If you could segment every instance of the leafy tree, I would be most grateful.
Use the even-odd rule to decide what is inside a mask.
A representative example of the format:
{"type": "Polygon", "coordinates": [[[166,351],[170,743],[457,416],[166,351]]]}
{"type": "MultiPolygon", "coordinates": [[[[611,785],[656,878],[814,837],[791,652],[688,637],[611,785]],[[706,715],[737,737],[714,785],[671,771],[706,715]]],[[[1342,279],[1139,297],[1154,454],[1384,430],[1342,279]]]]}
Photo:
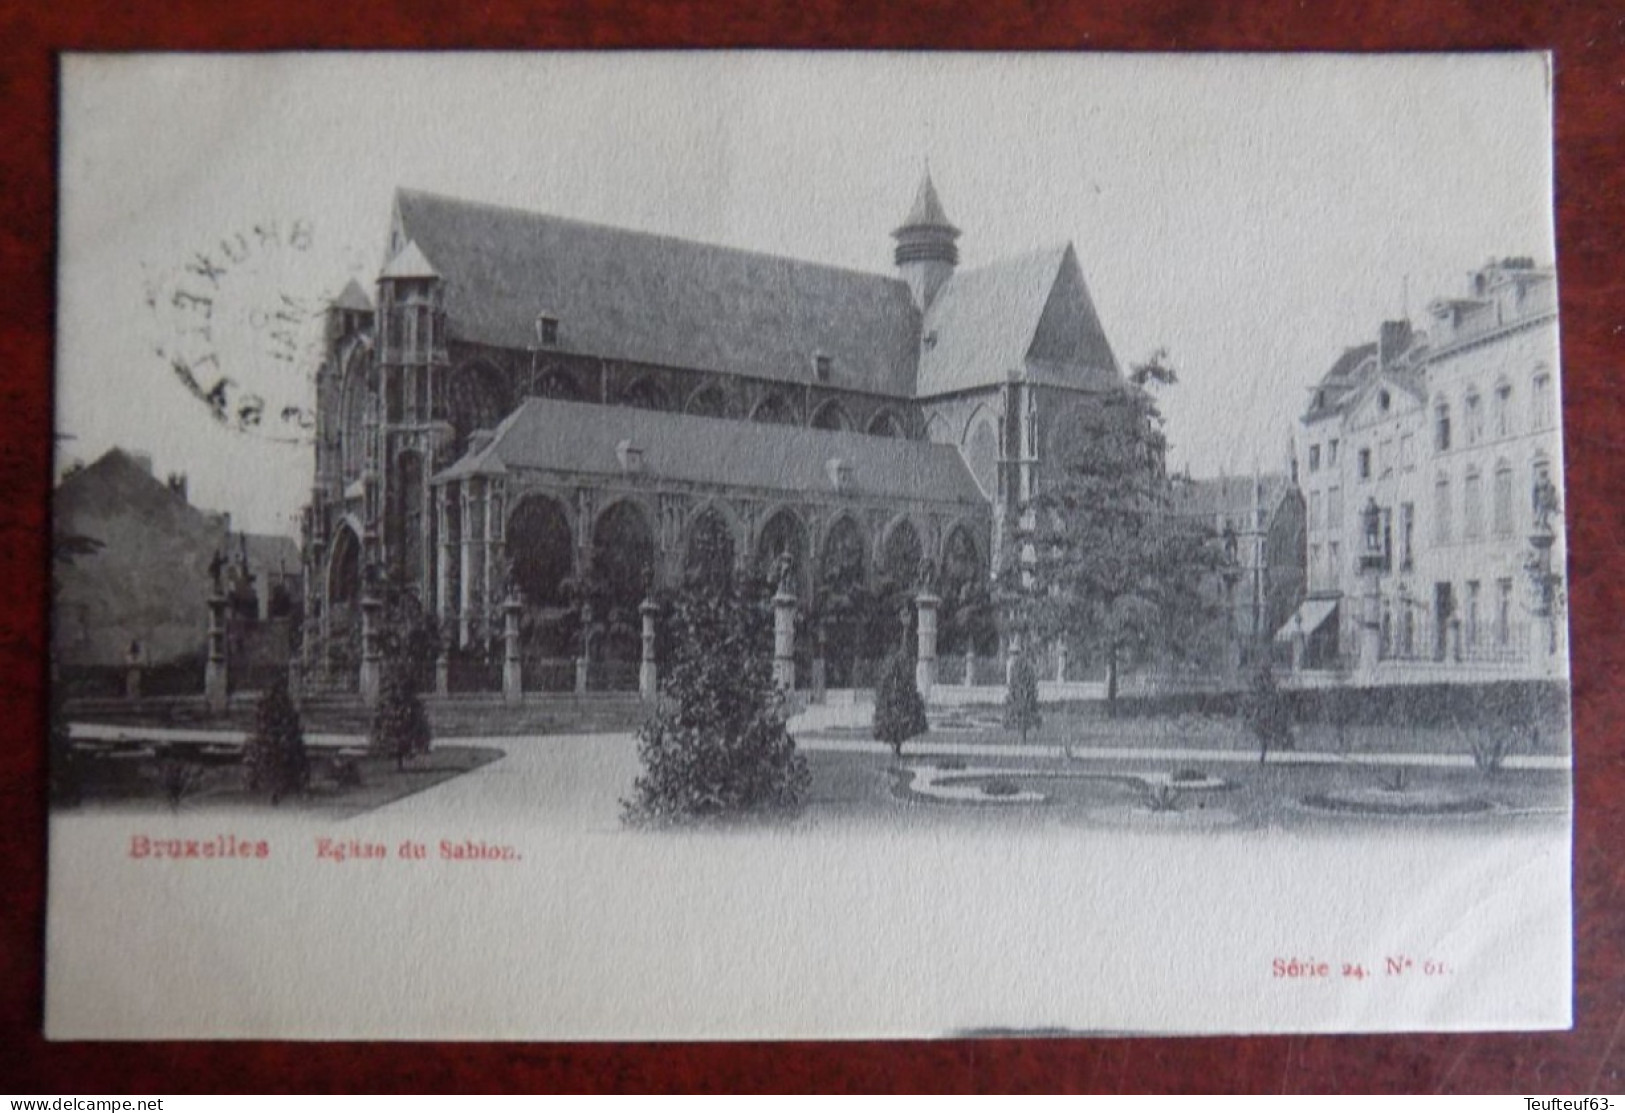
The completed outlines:
{"type": "Polygon", "coordinates": [[[1260,744],[1260,764],[1264,764],[1271,749],[1288,750],[1294,747],[1292,708],[1289,695],[1280,689],[1267,661],[1253,673],[1249,688],[1242,702],[1242,716],[1260,744]]]}
{"type": "Polygon", "coordinates": [[[784,698],[773,683],[771,664],[772,636],[770,611],[762,591],[736,591],[730,586],[720,590],[687,589],[675,598],[668,618],[674,630],[671,665],[664,676],[660,706],[640,730],[638,750],[642,771],[635,782],[632,798],[623,802],[623,818],[633,825],[676,824],[798,806],[810,785],[810,772],[787,729],[784,698]]]}
{"type": "Polygon", "coordinates": [[[245,744],[244,759],[250,791],[267,793],[273,806],[285,796],[303,792],[309,783],[310,767],[298,712],[293,703],[285,679],[277,677],[261,696],[256,707],[255,727],[245,744]]]}
{"type": "Polygon", "coordinates": [[[903,741],[925,733],[928,728],[924,702],[916,684],[914,659],[909,654],[899,651],[888,656],[884,664],[877,691],[873,721],[873,734],[876,739],[888,743],[896,756],[901,756],[903,741]]]}
{"type": "Polygon", "coordinates": [[[1042,724],[1036,671],[1027,655],[1022,653],[1016,656],[1011,669],[1004,710],[1004,724],[1007,729],[1019,731],[1022,743],[1026,743],[1029,732],[1042,724]]]}
{"type": "Polygon", "coordinates": [[[1115,708],[1121,666],[1159,654],[1178,659],[1197,652],[1216,606],[1202,591],[1203,578],[1217,569],[1223,556],[1214,535],[1177,521],[1171,514],[1171,486],[1166,467],[1167,442],[1152,387],[1177,381],[1162,351],[1135,367],[1123,388],[1103,394],[1079,414],[1025,509],[1023,529],[1001,575],[1002,602],[1012,631],[1024,637],[1068,636],[1107,663],[1107,709],[1115,708]]]}
{"type": "Polygon", "coordinates": [[[403,769],[407,758],[428,753],[432,742],[432,732],[425,708],[418,694],[416,679],[410,659],[403,655],[385,656],[379,703],[372,721],[369,737],[369,748],[376,755],[395,758],[397,769],[403,769]]]}

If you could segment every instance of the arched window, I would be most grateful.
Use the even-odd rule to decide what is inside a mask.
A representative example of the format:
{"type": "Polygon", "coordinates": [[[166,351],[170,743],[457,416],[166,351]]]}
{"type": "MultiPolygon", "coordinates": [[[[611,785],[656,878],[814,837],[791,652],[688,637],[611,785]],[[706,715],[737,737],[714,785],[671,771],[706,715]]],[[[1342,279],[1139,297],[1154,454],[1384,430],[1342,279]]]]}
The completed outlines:
{"type": "Polygon", "coordinates": [[[1495,389],[1493,424],[1496,437],[1504,437],[1512,434],[1512,423],[1511,404],[1512,388],[1510,383],[1504,380],[1498,383],[1495,389]]]}
{"type": "Polygon", "coordinates": [[[797,516],[789,509],[780,509],[764,524],[758,537],[755,566],[758,577],[771,582],[777,571],[777,566],[781,556],[788,556],[794,582],[800,595],[804,597],[810,578],[807,537],[805,529],[797,516]]]}
{"type": "Polygon", "coordinates": [[[453,426],[455,441],[453,458],[461,456],[466,449],[469,436],[475,431],[494,429],[511,410],[508,388],[500,371],[490,363],[476,362],[461,366],[452,371],[448,384],[450,422],[453,426]]]}
{"type": "Polygon", "coordinates": [[[843,407],[837,401],[831,400],[821,405],[814,413],[811,424],[815,428],[836,431],[850,430],[852,426],[851,420],[843,407]]]}
{"type": "Polygon", "coordinates": [[[567,602],[566,582],[573,570],[573,538],[567,517],[560,503],[552,498],[540,495],[528,495],[519,502],[511,515],[507,530],[507,551],[512,560],[514,582],[523,603],[529,607],[563,607],[567,602]]]}
{"type": "Polygon", "coordinates": [[[684,586],[714,593],[720,592],[732,583],[735,561],[735,544],[732,531],[723,515],[713,507],[702,512],[691,526],[684,555],[684,586]]]}
{"type": "Polygon", "coordinates": [[[568,372],[557,368],[545,370],[535,382],[533,392],[538,397],[570,401],[579,401],[582,397],[582,392],[575,378],[568,372]]]}
{"type": "Polygon", "coordinates": [[[1463,540],[1480,540],[1483,536],[1482,474],[1477,467],[1471,467],[1466,472],[1464,484],[1463,511],[1463,540]]]}
{"type": "Polygon", "coordinates": [[[890,410],[881,410],[870,421],[865,432],[871,435],[896,438],[904,438],[906,434],[903,424],[890,410]]]}
{"type": "Polygon", "coordinates": [[[1476,388],[1469,388],[1465,398],[1465,407],[1466,441],[1468,445],[1480,443],[1485,437],[1484,415],[1481,397],[1476,388]]]}
{"type": "Polygon", "coordinates": [[[727,401],[723,393],[717,386],[703,387],[691,395],[685,407],[685,412],[692,415],[715,417],[719,418],[728,416],[728,408],[727,401]]]}
{"type": "Polygon", "coordinates": [[[789,425],[798,424],[798,418],[793,405],[780,394],[774,393],[767,396],[760,401],[752,412],[751,420],[759,423],[789,425]]]}
{"type": "Polygon", "coordinates": [[[663,411],[670,408],[665,391],[653,379],[645,378],[639,380],[626,390],[622,397],[622,403],[633,408],[648,410],[663,411]]]}

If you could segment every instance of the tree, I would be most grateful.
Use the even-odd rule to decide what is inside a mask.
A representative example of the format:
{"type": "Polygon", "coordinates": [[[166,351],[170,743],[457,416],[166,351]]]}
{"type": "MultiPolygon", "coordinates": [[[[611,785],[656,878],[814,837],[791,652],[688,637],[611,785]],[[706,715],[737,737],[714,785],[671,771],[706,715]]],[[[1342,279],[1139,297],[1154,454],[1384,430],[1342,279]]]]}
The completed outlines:
{"type": "Polygon", "coordinates": [[[1282,750],[1292,749],[1294,744],[1292,707],[1289,695],[1279,688],[1270,665],[1267,661],[1254,672],[1241,707],[1243,718],[1260,743],[1260,764],[1264,764],[1271,749],[1282,750]]]}
{"type": "Polygon", "coordinates": [[[928,728],[924,702],[916,684],[915,663],[911,655],[899,650],[886,657],[877,691],[873,721],[873,734],[876,739],[888,743],[896,756],[901,756],[903,742],[926,732],[928,728]]]}
{"type": "Polygon", "coordinates": [[[249,791],[268,794],[274,806],[285,796],[303,792],[309,783],[310,767],[298,712],[294,705],[285,679],[278,676],[261,696],[256,707],[255,727],[245,746],[243,761],[247,771],[249,791]]]}
{"type": "Polygon", "coordinates": [[[1039,703],[1037,675],[1028,656],[1024,653],[1016,655],[1011,669],[1004,710],[1004,726],[1020,732],[1022,743],[1026,743],[1029,731],[1042,725],[1042,716],[1039,703]]]}
{"type": "Polygon", "coordinates": [[[427,714],[417,691],[416,679],[410,659],[404,655],[385,656],[379,703],[372,721],[369,737],[369,747],[374,754],[395,759],[398,771],[408,758],[429,752],[432,740],[432,733],[427,714]]]}
{"type": "Polygon", "coordinates": [[[1069,636],[1106,661],[1108,710],[1114,709],[1122,665],[1159,654],[1176,659],[1191,656],[1199,646],[1216,606],[1202,591],[1203,578],[1217,570],[1223,558],[1215,534],[1177,521],[1171,513],[1171,486],[1166,467],[1167,439],[1151,387],[1177,381],[1160,350],[1148,362],[1135,366],[1126,385],[1097,397],[1095,404],[1079,412],[1023,513],[1023,529],[1001,575],[1002,602],[1012,632],[1025,637],[1069,636]]]}
{"type": "Polygon", "coordinates": [[[719,590],[687,589],[674,598],[669,620],[673,628],[672,661],[663,682],[660,705],[640,731],[638,749],[641,768],[631,799],[623,801],[623,819],[634,826],[675,824],[798,807],[810,783],[810,771],[789,733],[783,695],[773,684],[771,665],[772,636],[770,611],[763,591],[745,592],[728,585],[719,590]]]}

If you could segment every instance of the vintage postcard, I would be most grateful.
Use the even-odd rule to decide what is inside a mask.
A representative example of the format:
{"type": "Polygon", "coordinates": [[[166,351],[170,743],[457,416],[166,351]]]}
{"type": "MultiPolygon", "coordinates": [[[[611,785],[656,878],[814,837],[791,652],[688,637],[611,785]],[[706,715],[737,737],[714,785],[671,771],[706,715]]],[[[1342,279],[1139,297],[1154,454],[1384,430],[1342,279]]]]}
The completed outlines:
{"type": "Polygon", "coordinates": [[[47,1025],[51,1038],[725,1039],[1567,1028],[1571,1015],[1569,664],[1549,58],[1537,54],[1377,57],[745,54],[383,55],[71,55],[62,61],[47,1025]]]}

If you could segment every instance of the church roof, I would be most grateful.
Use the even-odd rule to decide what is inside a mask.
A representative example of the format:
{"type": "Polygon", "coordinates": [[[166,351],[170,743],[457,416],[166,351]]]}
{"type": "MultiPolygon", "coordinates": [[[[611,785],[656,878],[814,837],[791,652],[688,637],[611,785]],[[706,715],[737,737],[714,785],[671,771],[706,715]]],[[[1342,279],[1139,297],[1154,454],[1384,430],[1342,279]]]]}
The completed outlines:
{"type": "Polygon", "coordinates": [[[489,444],[467,455],[434,478],[434,482],[524,470],[623,475],[622,446],[629,444],[641,452],[642,473],[665,480],[789,492],[832,491],[831,461],[839,461],[848,469],[840,490],[859,494],[985,506],[987,502],[955,446],[793,426],[767,424],[531,397],[498,427],[489,444]]]}
{"type": "Polygon", "coordinates": [[[957,272],[945,283],[926,313],[922,333],[918,395],[929,396],[982,387],[1014,377],[1077,387],[1102,386],[1119,378],[1119,367],[1092,303],[1072,246],[1067,244],[957,272]]]}
{"type": "Polygon", "coordinates": [[[442,277],[428,260],[415,241],[409,239],[405,246],[385,267],[380,276],[384,279],[410,279],[442,277]]]}
{"type": "Polygon", "coordinates": [[[922,179],[910,210],[899,229],[923,227],[936,227],[957,231],[947,217],[936,191],[928,170],[922,179]]]}
{"type": "Polygon", "coordinates": [[[402,189],[396,195],[397,232],[417,246],[445,278],[448,331],[456,339],[521,350],[535,345],[535,322],[542,313],[558,320],[558,350],[634,362],[745,374],[790,382],[812,381],[815,355],[830,356],[833,385],[897,396],[914,394],[919,320],[907,285],[900,279],[402,189]]]}
{"type": "Polygon", "coordinates": [[[331,304],[335,309],[367,312],[372,312],[374,307],[370,299],[356,280],[352,278],[347,284],[339,295],[331,304]]]}

